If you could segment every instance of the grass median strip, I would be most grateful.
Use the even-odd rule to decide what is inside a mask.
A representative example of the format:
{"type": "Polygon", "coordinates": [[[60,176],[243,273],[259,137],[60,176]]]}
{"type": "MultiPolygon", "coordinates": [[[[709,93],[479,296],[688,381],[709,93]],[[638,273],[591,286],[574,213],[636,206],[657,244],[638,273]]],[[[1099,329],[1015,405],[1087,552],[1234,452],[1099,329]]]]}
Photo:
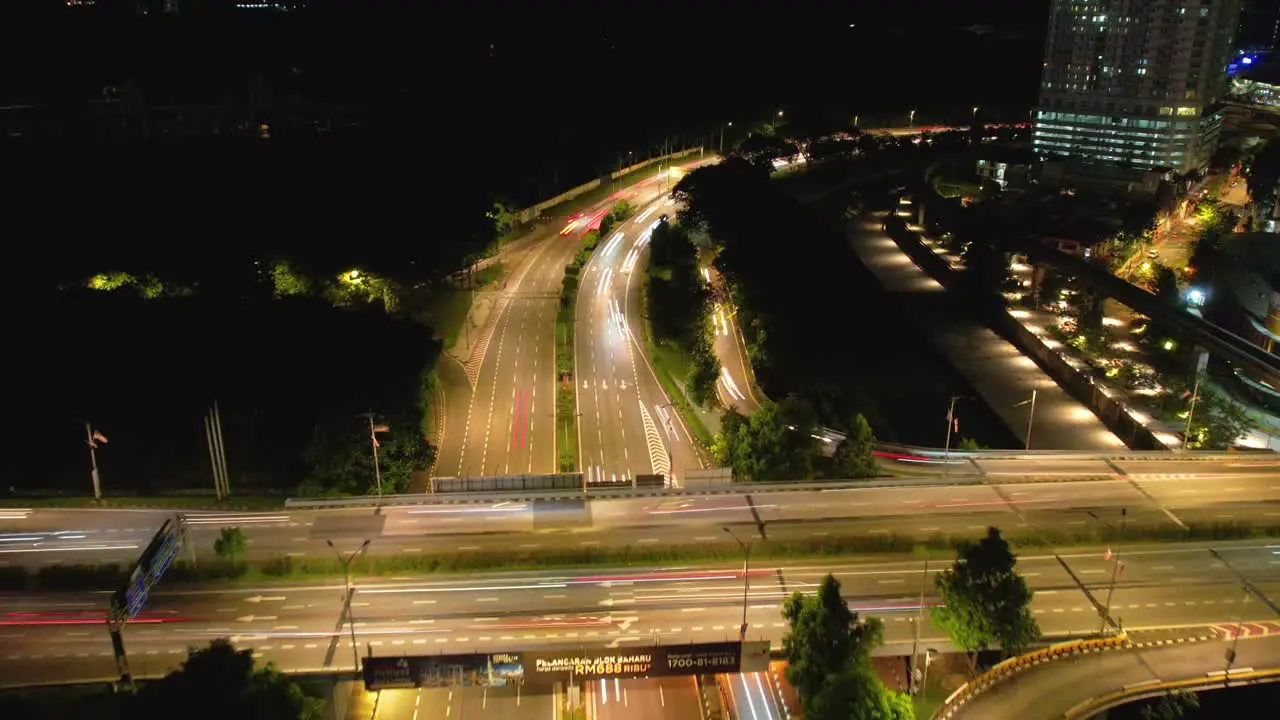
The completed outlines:
{"type": "MultiPolygon", "coordinates": [[[[650,567],[677,563],[683,565],[738,563],[742,552],[735,543],[690,542],[683,544],[639,544],[615,547],[592,545],[521,552],[508,549],[365,556],[353,565],[352,570],[361,577],[377,577],[609,567],[650,567]]],[[[759,540],[752,548],[752,561],[815,560],[858,557],[865,561],[873,557],[950,558],[959,542],[976,539],[981,533],[977,531],[971,536],[937,534],[924,539],[889,533],[833,535],[801,540],[759,540]]],[[[198,584],[233,584],[342,578],[342,566],[335,558],[282,556],[266,560],[234,564],[226,561],[174,562],[162,583],[167,587],[198,584]]],[[[125,584],[127,569],[114,564],[99,565],[51,565],[32,571],[22,567],[0,567],[0,591],[60,591],[113,590],[125,584]]],[[[1186,531],[1171,527],[1128,527],[1122,539],[1125,543],[1152,542],[1222,541],[1280,537],[1280,526],[1249,526],[1237,524],[1193,525],[1186,531]]],[[[1017,533],[1007,537],[1016,549],[1028,551],[1046,548],[1085,548],[1119,540],[1118,535],[1106,529],[1017,533]]]]}

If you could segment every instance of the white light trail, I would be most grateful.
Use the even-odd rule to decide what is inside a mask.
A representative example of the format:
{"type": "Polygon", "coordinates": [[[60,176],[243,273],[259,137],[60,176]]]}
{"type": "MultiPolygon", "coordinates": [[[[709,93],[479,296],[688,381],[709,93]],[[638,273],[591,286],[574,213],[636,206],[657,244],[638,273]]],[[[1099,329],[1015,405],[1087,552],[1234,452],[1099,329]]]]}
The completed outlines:
{"type": "Polygon", "coordinates": [[[726,390],[734,399],[741,400],[746,400],[745,396],[739,389],[727,368],[722,367],[722,383],[726,390]]]}

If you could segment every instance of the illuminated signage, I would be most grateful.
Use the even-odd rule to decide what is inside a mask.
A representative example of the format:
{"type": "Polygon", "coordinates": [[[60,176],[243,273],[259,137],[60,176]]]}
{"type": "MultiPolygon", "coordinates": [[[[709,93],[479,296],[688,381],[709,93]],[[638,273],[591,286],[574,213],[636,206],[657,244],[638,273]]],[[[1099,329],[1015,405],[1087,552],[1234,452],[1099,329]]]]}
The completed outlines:
{"type": "Polygon", "coordinates": [[[365,658],[362,664],[367,690],[432,687],[470,687],[500,685],[526,680],[538,684],[606,678],[632,678],[763,671],[768,669],[769,647],[768,642],[724,642],[652,647],[579,649],[512,653],[365,658]]]}

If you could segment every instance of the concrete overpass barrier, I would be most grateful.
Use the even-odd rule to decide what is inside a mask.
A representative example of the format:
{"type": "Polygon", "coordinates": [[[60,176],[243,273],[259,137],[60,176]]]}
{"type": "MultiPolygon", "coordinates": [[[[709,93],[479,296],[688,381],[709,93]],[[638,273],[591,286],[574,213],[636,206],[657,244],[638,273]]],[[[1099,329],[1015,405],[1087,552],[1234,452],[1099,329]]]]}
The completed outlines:
{"type": "Polygon", "coordinates": [[[1064,642],[1003,661],[955,691],[933,715],[934,720],[948,720],[956,716],[968,702],[995,685],[1029,668],[1061,658],[1126,648],[1130,646],[1127,635],[1122,633],[1110,637],[1064,642]]]}
{"type": "Polygon", "coordinates": [[[790,483],[737,483],[696,488],[616,488],[498,492],[462,492],[410,494],[330,499],[292,498],[285,500],[286,509],[341,509],[363,507],[499,503],[589,499],[594,500],[720,495],[762,494],[784,492],[845,491],[865,488],[872,489],[950,486],[981,484],[981,476],[973,474],[958,474],[943,478],[901,478],[855,481],[800,482],[790,483]]]}

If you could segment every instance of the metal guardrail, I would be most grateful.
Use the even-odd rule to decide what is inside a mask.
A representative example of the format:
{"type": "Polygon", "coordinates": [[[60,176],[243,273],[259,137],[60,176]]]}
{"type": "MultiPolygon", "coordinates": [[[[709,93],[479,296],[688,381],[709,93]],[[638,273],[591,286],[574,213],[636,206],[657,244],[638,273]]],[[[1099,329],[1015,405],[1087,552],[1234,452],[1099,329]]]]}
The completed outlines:
{"type": "Polygon", "coordinates": [[[932,720],[949,720],[962,710],[966,704],[991,687],[1025,670],[1040,664],[1071,656],[1127,648],[1129,644],[1127,634],[1120,634],[1106,638],[1065,642],[1003,661],[988,671],[957,689],[932,716],[932,720]]]}
{"type": "Polygon", "coordinates": [[[360,507],[492,503],[568,499],[621,499],[645,497],[672,497],[816,491],[847,491],[851,490],[970,485],[979,484],[983,478],[976,474],[957,474],[942,478],[898,478],[856,481],[827,481],[823,482],[710,484],[704,487],[670,488],[608,488],[581,490],[552,490],[523,492],[407,494],[330,499],[286,499],[286,509],[336,509],[360,507]]]}
{"type": "Polygon", "coordinates": [[[1126,687],[1099,697],[1088,699],[1074,706],[1063,715],[1066,720],[1085,720],[1125,704],[1161,696],[1176,690],[1195,691],[1215,688],[1241,686],[1275,682],[1280,682],[1280,669],[1267,669],[1233,673],[1228,677],[1209,676],[1178,681],[1158,682],[1135,687],[1126,687]]]}
{"type": "Polygon", "coordinates": [[[930,448],[900,444],[878,443],[875,449],[880,452],[895,452],[906,455],[916,455],[929,458],[939,458],[987,460],[1045,460],[1049,459],[1115,461],[1133,460],[1170,462],[1193,461],[1222,461],[1261,456],[1276,456],[1275,452],[1270,450],[1230,451],[1194,451],[1128,450],[1101,452],[1094,450],[952,450],[948,452],[938,448],[930,448]]]}

